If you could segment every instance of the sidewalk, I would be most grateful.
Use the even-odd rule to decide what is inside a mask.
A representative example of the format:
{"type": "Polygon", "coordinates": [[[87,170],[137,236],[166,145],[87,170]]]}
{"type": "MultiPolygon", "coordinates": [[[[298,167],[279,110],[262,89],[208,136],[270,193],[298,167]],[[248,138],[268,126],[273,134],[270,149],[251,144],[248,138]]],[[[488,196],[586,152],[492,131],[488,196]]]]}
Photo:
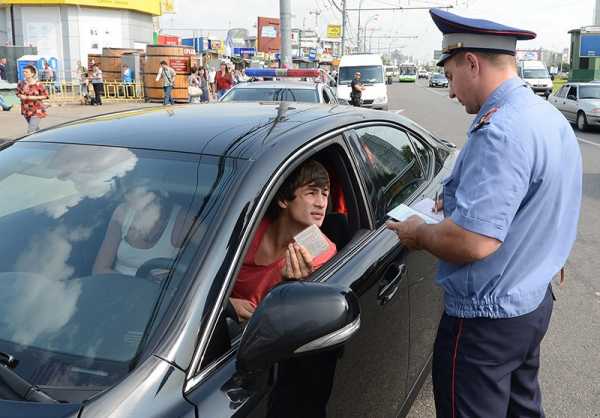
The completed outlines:
{"type": "MultiPolygon", "coordinates": [[[[108,103],[101,106],[87,106],[76,104],[65,104],[61,106],[55,104],[48,108],[48,117],[43,119],[39,125],[42,129],[63,123],[82,118],[124,110],[139,109],[139,108],[161,106],[161,104],[153,103],[108,103]]],[[[7,112],[0,111],[0,142],[20,137],[26,134],[27,125],[24,119],[20,113],[20,106],[14,106],[11,111],[7,112]]]]}

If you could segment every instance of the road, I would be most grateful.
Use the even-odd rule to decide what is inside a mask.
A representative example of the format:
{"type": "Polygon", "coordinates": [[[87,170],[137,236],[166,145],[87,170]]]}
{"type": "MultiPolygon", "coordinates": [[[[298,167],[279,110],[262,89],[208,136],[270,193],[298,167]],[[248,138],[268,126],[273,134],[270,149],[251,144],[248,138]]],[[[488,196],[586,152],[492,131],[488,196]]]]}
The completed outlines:
{"type": "MultiPolygon", "coordinates": [[[[600,131],[583,133],[576,131],[584,162],[583,199],[577,241],[566,268],[566,285],[560,289],[555,285],[557,298],[549,331],[542,344],[542,362],[540,374],[545,412],[547,417],[583,418],[600,417],[600,283],[598,279],[600,275],[600,131]]],[[[465,142],[465,133],[473,118],[465,113],[464,108],[455,100],[448,99],[448,89],[431,89],[421,80],[414,84],[394,84],[389,87],[390,109],[417,122],[435,134],[451,141],[462,147],[465,142]]],[[[429,378],[410,412],[409,418],[427,418],[435,416],[431,382],[429,378]]]]}

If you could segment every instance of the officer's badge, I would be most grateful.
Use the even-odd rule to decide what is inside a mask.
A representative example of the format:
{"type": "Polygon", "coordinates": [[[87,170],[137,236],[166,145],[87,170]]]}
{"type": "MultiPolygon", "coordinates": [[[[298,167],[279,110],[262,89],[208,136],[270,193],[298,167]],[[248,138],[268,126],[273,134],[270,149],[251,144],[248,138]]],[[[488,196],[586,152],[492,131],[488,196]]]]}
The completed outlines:
{"type": "Polygon", "coordinates": [[[489,124],[493,114],[500,108],[494,107],[487,112],[483,115],[475,126],[472,131],[475,131],[488,124],[489,124]]]}

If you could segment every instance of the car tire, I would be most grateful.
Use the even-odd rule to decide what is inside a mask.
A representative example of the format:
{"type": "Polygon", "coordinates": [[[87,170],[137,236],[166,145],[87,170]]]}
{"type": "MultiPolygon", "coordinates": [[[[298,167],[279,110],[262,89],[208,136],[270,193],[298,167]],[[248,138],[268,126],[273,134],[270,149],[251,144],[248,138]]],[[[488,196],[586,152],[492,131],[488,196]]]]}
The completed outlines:
{"type": "Polygon", "coordinates": [[[582,131],[582,132],[587,130],[588,129],[588,125],[586,117],[584,112],[580,111],[577,115],[576,123],[578,130],[582,131]]]}

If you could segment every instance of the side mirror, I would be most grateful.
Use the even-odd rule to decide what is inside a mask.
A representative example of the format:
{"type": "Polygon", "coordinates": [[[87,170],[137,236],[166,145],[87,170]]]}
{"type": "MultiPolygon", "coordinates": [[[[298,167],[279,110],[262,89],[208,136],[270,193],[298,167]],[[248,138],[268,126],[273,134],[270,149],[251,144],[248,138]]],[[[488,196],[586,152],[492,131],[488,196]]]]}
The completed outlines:
{"type": "Polygon", "coordinates": [[[550,77],[551,81],[554,81],[555,77],[556,76],[552,75],[550,77]]]}
{"type": "Polygon", "coordinates": [[[350,105],[350,102],[349,101],[345,99],[337,98],[338,103],[341,105],[350,105]]]}
{"type": "Polygon", "coordinates": [[[348,340],[360,328],[360,310],[358,300],[351,290],[322,283],[297,281],[283,283],[271,290],[261,303],[250,319],[243,334],[237,356],[237,371],[244,374],[253,374],[266,370],[277,362],[300,354],[312,352],[337,346],[348,340]]]}
{"type": "Polygon", "coordinates": [[[571,100],[576,101],[577,99],[577,97],[576,96],[571,94],[572,95],[568,95],[567,98],[569,100],[571,100]]]}

